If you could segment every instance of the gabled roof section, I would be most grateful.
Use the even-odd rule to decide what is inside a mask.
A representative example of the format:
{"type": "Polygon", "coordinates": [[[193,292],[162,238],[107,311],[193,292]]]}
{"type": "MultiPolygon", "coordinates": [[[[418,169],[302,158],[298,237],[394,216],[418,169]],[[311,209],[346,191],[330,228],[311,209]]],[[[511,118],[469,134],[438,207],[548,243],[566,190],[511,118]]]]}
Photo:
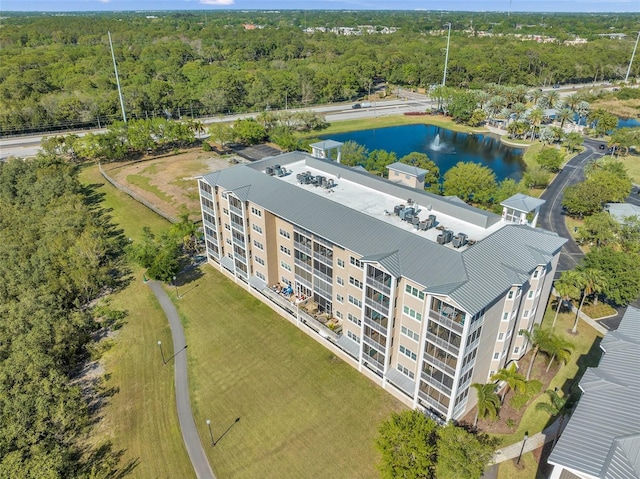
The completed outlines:
{"type": "Polygon", "coordinates": [[[399,257],[398,250],[390,253],[384,253],[376,255],[371,255],[361,258],[361,262],[376,262],[380,264],[388,273],[392,275],[396,278],[402,276],[402,271],[400,265],[400,261],[399,257]]]}
{"type": "Polygon", "coordinates": [[[237,196],[240,201],[247,201],[249,198],[249,192],[251,187],[250,185],[246,185],[246,186],[241,187],[231,190],[234,195],[237,196]]]}
{"type": "Polygon", "coordinates": [[[325,140],[318,142],[309,145],[313,148],[316,148],[326,150],[332,149],[344,145],[342,144],[344,143],[333,140],[325,140]]]}
{"type": "Polygon", "coordinates": [[[521,193],[518,193],[500,203],[503,206],[514,209],[514,210],[527,213],[535,210],[544,204],[547,201],[532,197],[521,193]]]}
{"type": "Polygon", "coordinates": [[[613,479],[640,479],[640,389],[640,310],[629,306],[617,330],[607,333],[601,344],[604,354],[598,367],[589,369],[581,381],[580,386],[584,392],[567,426],[550,456],[549,462],[598,478],[613,479]]]}
{"type": "Polygon", "coordinates": [[[423,177],[428,173],[428,170],[416,167],[415,166],[399,162],[396,162],[391,164],[386,167],[387,169],[396,171],[413,176],[418,178],[423,177]]]}

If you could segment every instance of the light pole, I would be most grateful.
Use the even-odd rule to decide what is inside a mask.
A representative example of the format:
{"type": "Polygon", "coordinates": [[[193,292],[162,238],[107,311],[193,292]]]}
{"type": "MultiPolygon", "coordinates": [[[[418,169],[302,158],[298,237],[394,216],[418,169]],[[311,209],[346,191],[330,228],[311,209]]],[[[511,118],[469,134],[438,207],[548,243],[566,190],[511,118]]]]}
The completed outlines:
{"type": "Polygon", "coordinates": [[[173,282],[176,292],[177,299],[180,299],[180,297],[179,293],[176,279],[177,279],[175,275],[173,277],[173,282]]]}
{"type": "Polygon", "coordinates": [[[526,442],[528,439],[528,432],[525,432],[522,446],[520,453],[517,460],[516,464],[519,465],[521,458],[526,442]]]}
{"type": "Polygon", "coordinates": [[[158,340],[157,343],[159,347],[160,350],[163,363],[163,365],[167,363],[166,362],[163,351],[162,346],[162,344],[160,340],[158,340]]]}
{"type": "Polygon", "coordinates": [[[206,421],[206,422],[209,432],[212,446],[215,446],[215,441],[212,432],[211,426],[211,422],[208,418],[206,421]]]}
{"type": "Polygon", "coordinates": [[[444,70],[443,77],[442,86],[446,86],[447,69],[449,53],[450,42],[451,26],[452,26],[450,22],[444,25],[449,27],[448,28],[448,32],[447,43],[445,59],[444,70]]]}
{"type": "Polygon", "coordinates": [[[112,44],[111,35],[109,31],[108,36],[112,57],[116,79],[119,98],[122,112],[123,120],[126,125],[127,120],[126,116],[124,103],[120,85],[115,56],[112,44]]]}
{"type": "Polygon", "coordinates": [[[628,78],[630,74],[634,58],[638,44],[638,42],[640,39],[640,32],[639,30],[638,34],[634,47],[631,58],[630,62],[625,78],[625,83],[629,82],[628,81],[628,78]]]}

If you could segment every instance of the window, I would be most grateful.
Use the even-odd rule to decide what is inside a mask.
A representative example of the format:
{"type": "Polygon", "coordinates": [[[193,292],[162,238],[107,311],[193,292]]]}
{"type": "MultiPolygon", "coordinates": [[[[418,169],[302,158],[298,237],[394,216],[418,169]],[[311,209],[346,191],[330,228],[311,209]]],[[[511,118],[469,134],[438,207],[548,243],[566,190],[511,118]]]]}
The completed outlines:
{"type": "Polygon", "coordinates": [[[519,352],[520,347],[519,349],[519,347],[515,347],[514,350],[514,354],[518,354],[519,352]]]}
{"type": "Polygon", "coordinates": [[[511,300],[512,298],[513,300],[514,295],[514,291],[512,290],[511,289],[508,293],[507,299],[511,300]]]}
{"type": "Polygon", "coordinates": [[[362,301],[350,295],[348,297],[348,301],[353,304],[360,308],[362,308],[362,301]]]}
{"type": "Polygon", "coordinates": [[[357,279],[353,277],[350,276],[349,279],[349,283],[360,289],[364,288],[363,287],[363,283],[357,279]]]}
{"type": "Polygon", "coordinates": [[[360,337],[350,331],[347,331],[347,336],[353,341],[358,344],[360,344],[360,337]]]}
{"type": "Polygon", "coordinates": [[[495,375],[496,371],[494,370],[490,370],[489,375],[489,377],[493,377],[491,376],[495,375]]]}
{"type": "Polygon", "coordinates": [[[353,315],[350,313],[348,313],[348,320],[353,323],[359,326],[363,325],[362,324],[361,320],[357,317],[353,315]]]}
{"type": "Polygon", "coordinates": [[[344,281],[343,278],[339,277],[337,277],[336,280],[337,284],[342,286],[344,285],[344,281]]]}
{"type": "Polygon", "coordinates": [[[499,333],[498,338],[497,340],[499,341],[503,341],[504,339],[504,333],[500,332],[502,333],[499,333]]]}
{"type": "Polygon", "coordinates": [[[397,365],[397,369],[402,373],[407,376],[411,379],[413,380],[415,376],[414,375],[413,371],[410,370],[403,365],[399,363],[397,365]]]}
{"type": "Polygon", "coordinates": [[[336,300],[341,303],[343,303],[344,298],[342,298],[344,297],[338,294],[337,296],[336,294],[336,300]]]}
{"type": "Polygon", "coordinates": [[[400,345],[399,349],[401,354],[403,354],[414,361],[415,361],[417,357],[415,352],[414,352],[402,345],[400,345]]]}
{"type": "Polygon", "coordinates": [[[261,273],[260,272],[256,272],[256,276],[261,279],[261,280],[266,281],[266,280],[265,276],[261,273]]]}
{"type": "Polygon", "coordinates": [[[251,207],[251,212],[255,215],[259,217],[262,217],[262,212],[256,208],[255,207],[251,207]]]}
{"type": "Polygon", "coordinates": [[[229,210],[228,209],[223,207],[223,212],[226,216],[227,215],[229,214],[229,210]]]}
{"type": "Polygon", "coordinates": [[[416,341],[420,340],[419,339],[419,334],[416,332],[402,325],[401,330],[402,334],[416,341]]]}
{"type": "Polygon", "coordinates": [[[255,224],[252,224],[252,229],[257,232],[257,233],[262,234],[262,231],[263,232],[261,227],[255,224]]]}
{"type": "Polygon", "coordinates": [[[228,238],[226,238],[226,243],[229,245],[233,244],[232,243],[230,239],[228,238]]]}
{"type": "Polygon", "coordinates": [[[507,312],[503,313],[503,317],[502,320],[505,321],[509,319],[509,314],[510,313],[507,312]]]}
{"type": "Polygon", "coordinates": [[[256,256],[255,258],[255,262],[263,266],[265,266],[265,263],[264,259],[261,258],[256,256]]]}
{"type": "Polygon", "coordinates": [[[224,225],[225,229],[229,230],[230,231],[231,229],[229,224],[225,223],[224,225]]]}
{"type": "Polygon", "coordinates": [[[494,353],[493,358],[493,360],[498,360],[500,358],[500,354],[501,353],[498,352],[494,353]]]}
{"type": "Polygon", "coordinates": [[[404,314],[405,314],[414,319],[418,321],[421,321],[421,313],[417,312],[411,308],[407,307],[409,306],[404,306],[403,309],[404,314]]]}
{"type": "Polygon", "coordinates": [[[337,318],[342,319],[343,317],[342,313],[338,311],[336,311],[335,314],[337,318]]]}
{"type": "Polygon", "coordinates": [[[539,277],[539,270],[535,270],[533,274],[533,278],[536,279],[539,277]]]}
{"type": "Polygon", "coordinates": [[[410,285],[406,285],[405,290],[405,291],[413,296],[418,298],[421,300],[423,300],[425,296],[423,292],[418,290],[417,288],[413,287],[410,285]]]}
{"type": "Polygon", "coordinates": [[[528,318],[529,316],[529,310],[525,310],[523,314],[523,318],[528,318]]]}
{"type": "Polygon", "coordinates": [[[282,245],[280,245],[280,251],[289,256],[291,255],[291,250],[288,248],[282,245]]]}
{"type": "Polygon", "coordinates": [[[290,265],[287,263],[283,261],[282,260],[280,264],[281,266],[281,267],[288,271],[290,271],[292,270],[290,265]]]}
{"type": "Polygon", "coordinates": [[[287,231],[281,228],[279,230],[279,234],[284,237],[288,239],[290,239],[290,233],[287,231]]]}
{"type": "Polygon", "coordinates": [[[261,243],[256,240],[254,240],[253,243],[256,248],[262,251],[264,251],[264,247],[262,243],[261,243]]]}
{"type": "Polygon", "coordinates": [[[352,256],[350,258],[350,264],[351,264],[357,267],[362,268],[362,264],[361,261],[352,256]]]}
{"type": "Polygon", "coordinates": [[[289,286],[291,286],[291,281],[285,277],[283,275],[281,278],[281,282],[288,285],[289,286]]]}
{"type": "Polygon", "coordinates": [[[520,331],[519,329],[518,336],[521,337],[525,335],[521,332],[524,330],[521,329],[520,331]]]}
{"type": "Polygon", "coordinates": [[[535,291],[532,290],[528,292],[528,299],[532,299],[534,297],[535,291]]]}
{"type": "Polygon", "coordinates": [[[345,263],[344,262],[342,259],[337,259],[337,265],[342,268],[344,268],[345,263]]]}

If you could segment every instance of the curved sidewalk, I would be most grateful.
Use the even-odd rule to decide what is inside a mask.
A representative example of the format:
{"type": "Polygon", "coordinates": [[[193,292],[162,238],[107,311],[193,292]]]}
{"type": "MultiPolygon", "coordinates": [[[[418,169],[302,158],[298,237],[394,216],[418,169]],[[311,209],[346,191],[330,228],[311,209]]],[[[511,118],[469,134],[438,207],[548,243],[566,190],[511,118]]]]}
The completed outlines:
{"type": "Polygon", "coordinates": [[[174,354],[173,358],[174,364],[176,400],[179,422],[185,446],[198,479],[216,479],[207,458],[198,434],[191,409],[188,384],[186,346],[184,334],[177,310],[159,282],[150,280],[148,283],[154,293],[167,317],[172,333],[173,348],[174,354]]]}
{"type": "Polygon", "coordinates": [[[568,421],[566,417],[562,424],[558,418],[550,425],[541,432],[533,435],[529,437],[523,447],[524,440],[497,450],[493,460],[493,464],[497,464],[518,457],[522,451],[522,453],[531,452],[547,443],[554,440],[560,426],[565,427],[568,421]]]}

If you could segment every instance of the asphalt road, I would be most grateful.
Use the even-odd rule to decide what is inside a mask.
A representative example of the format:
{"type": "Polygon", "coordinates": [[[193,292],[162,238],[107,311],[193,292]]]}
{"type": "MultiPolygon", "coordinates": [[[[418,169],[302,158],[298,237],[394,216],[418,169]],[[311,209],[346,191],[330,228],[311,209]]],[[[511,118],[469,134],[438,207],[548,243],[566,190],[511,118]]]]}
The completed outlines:
{"type": "Polygon", "coordinates": [[[563,247],[561,253],[557,269],[557,273],[574,268],[584,256],[581,249],[572,238],[566,226],[565,219],[565,214],[562,207],[562,202],[564,191],[567,187],[585,180],[583,171],[586,164],[603,156],[607,150],[599,150],[601,141],[588,139],[584,140],[585,151],[570,160],[541,196],[546,202],[541,208],[539,220],[539,226],[554,232],[568,240],[563,247]]]}

